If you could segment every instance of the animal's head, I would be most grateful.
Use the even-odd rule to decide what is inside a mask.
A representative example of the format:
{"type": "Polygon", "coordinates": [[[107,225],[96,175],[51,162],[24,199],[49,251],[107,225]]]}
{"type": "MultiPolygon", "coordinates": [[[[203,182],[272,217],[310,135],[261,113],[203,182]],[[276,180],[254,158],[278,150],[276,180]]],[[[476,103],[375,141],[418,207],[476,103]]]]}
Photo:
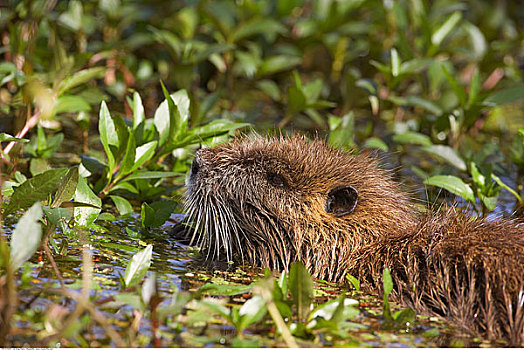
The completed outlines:
{"type": "Polygon", "coordinates": [[[334,265],[325,271],[329,274],[339,273],[341,261],[370,241],[411,224],[412,211],[406,197],[385,171],[378,169],[376,160],[362,155],[352,155],[347,152],[327,147],[319,139],[309,143],[304,137],[246,138],[214,148],[202,149],[196,153],[187,183],[186,208],[195,226],[195,240],[206,249],[207,258],[217,259],[223,253],[228,260],[238,260],[273,268],[287,268],[292,261],[303,260],[315,275],[322,275],[320,265],[334,265]]]}

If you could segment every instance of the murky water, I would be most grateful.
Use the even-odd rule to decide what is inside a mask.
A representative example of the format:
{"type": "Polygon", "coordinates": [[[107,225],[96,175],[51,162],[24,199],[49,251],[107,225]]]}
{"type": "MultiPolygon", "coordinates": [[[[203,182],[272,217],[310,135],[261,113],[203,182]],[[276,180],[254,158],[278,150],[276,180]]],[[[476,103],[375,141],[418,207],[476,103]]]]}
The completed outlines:
{"type": "MultiPolygon", "coordinates": [[[[98,223],[108,231],[102,232],[90,232],[88,237],[94,264],[92,299],[98,302],[121,293],[120,276],[124,275],[125,269],[132,256],[149,244],[153,244],[153,260],[150,271],[156,271],[159,294],[166,298],[164,305],[176,290],[193,291],[206,282],[248,284],[264,275],[261,269],[233,268],[229,271],[218,271],[201,270],[194,262],[199,251],[181,243],[169,233],[172,223],[141,237],[130,237],[126,230],[140,231],[138,216],[98,223]]],[[[298,340],[300,346],[358,346],[389,347],[479,346],[484,344],[477,339],[458,333],[442,320],[419,315],[415,324],[402,327],[389,327],[383,323],[381,300],[372,296],[346,290],[347,295],[360,301],[360,313],[358,318],[344,324],[345,340],[334,339],[318,331],[314,339],[298,340]]],[[[22,316],[17,316],[17,334],[10,339],[15,346],[30,345],[41,338],[32,331],[35,320],[48,317],[55,310],[72,310],[75,304],[61,295],[58,281],[48,263],[41,263],[46,259],[40,251],[33,258],[29,277],[22,278],[18,288],[20,301],[19,312],[22,316]]],[[[173,321],[164,323],[159,328],[163,341],[171,338],[172,345],[187,346],[231,346],[236,336],[234,328],[224,320],[210,319],[205,326],[191,327],[173,321]]],[[[53,255],[69,289],[79,290],[82,271],[82,246],[79,240],[70,239],[67,256],[53,255]]],[[[259,346],[285,346],[275,334],[274,324],[266,321],[251,327],[243,333],[245,338],[256,341],[259,346]]],[[[101,304],[101,308],[108,318],[112,318],[119,331],[125,333],[125,329],[134,320],[133,307],[127,306],[115,308],[109,303],[101,304]]],[[[318,304],[337,297],[345,287],[319,281],[316,285],[318,304]]],[[[140,339],[135,339],[135,346],[151,346],[151,324],[144,318],[139,327],[140,339]]],[[[102,327],[92,326],[88,330],[92,339],[88,346],[105,346],[110,345],[102,327]]],[[[243,296],[224,297],[228,303],[244,303],[243,296]]],[[[58,246],[65,237],[58,233],[55,238],[58,246]]],[[[74,342],[68,345],[87,345],[74,342]]]]}

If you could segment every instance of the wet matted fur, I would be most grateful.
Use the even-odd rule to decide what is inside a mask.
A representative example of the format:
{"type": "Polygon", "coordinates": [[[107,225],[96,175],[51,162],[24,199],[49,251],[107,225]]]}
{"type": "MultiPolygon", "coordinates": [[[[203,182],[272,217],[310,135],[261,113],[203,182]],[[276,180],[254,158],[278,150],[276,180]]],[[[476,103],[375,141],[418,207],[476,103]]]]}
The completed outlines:
{"type": "Polygon", "coordinates": [[[513,345],[524,345],[524,225],[508,220],[489,222],[483,219],[473,219],[450,208],[437,213],[421,213],[415,210],[408,197],[386,171],[379,168],[376,160],[365,155],[356,155],[328,147],[320,139],[309,142],[303,137],[281,137],[277,138],[245,137],[233,142],[197,152],[187,184],[186,207],[195,229],[193,240],[203,248],[203,254],[210,260],[226,259],[281,270],[299,259],[315,277],[339,282],[349,272],[374,290],[380,289],[383,268],[391,268],[397,298],[420,312],[432,312],[451,318],[460,326],[474,333],[483,334],[489,339],[506,339],[513,345]]]}

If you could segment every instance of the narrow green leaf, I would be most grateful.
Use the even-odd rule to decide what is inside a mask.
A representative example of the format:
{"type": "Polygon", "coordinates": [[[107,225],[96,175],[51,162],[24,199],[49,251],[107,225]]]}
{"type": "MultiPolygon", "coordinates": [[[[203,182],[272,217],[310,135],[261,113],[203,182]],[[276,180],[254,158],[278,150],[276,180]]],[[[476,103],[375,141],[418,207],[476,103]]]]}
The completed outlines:
{"type": "Polygon", "coordinates": [[[410,96],[406,98],[406,104],[408,105],[421,107],[432,113],[437,116],[439,116],[443,114],[443,112],[441,108],[435,103],[429,100],[416,96],[410,96]]]}
{"type": "Polygon", "coordinates": [[[232,32],[231,38],[231,42],[235,43],[242,39],[258,34],[263,34],[267,36],[272,36],[279,33],[285,33],[286,29],[284,25],[277,21],[273,19],[265,18],[254,18],[241,24],[232,32]]]}
{"type": "Polygon", "coordinates": [[[472,176],[473,181],[477,186],[477,187],[483,191],[484,191],[486,184],[486,179],[478,169],[475,163],[471,161],[470,166],[470,172],[472,176]]]}
{"type": "Polygon", "coordinates": [[[449,72],[444,64],[441,65],[444,74],[448,82],[452,88],[459,101],[461,106],[465,108],[466,102],[466,93],[463,87],[458,84],[456,80],[449,72]]]}
{"type": "Polygon", "coordinates": [[[21,184],[21,185],[14,189],[14,191],[10,201],[3,213],[4,216],[18,209],[25,209],[36,203],[47,199],[50,194],[54,192],[64,176],[67,173],[68,169],[64,168],[59,169],[52,169],[37,175],[21,184]]]}
{"type": "Polygon", "coordinates": [[[136,148],[136,152],[134,164],[130,172],[134,172],[135,171],[146,162],[151,159],[155,152],[157,144],[157,141],[152,141],[136,148]]]}
{"type": "Polygon", "coordinates": [[[389,268],[385,268],[383,272],[383,284],[385,298],[386,296],[387,298],[392,291],[393,289],[393,283],[389,268]]]}
{"type": "Polygon", "coordinates": [[[115,126],[111,117],[105,101],[102,101],[100,109],[99,120],[99,132],[100,138],[108,160],[109,174],[112,174],[115,168],[115,158],[110,146],[115,146],[113,147],[118,148],[119,144],[118,135],[116,132],[115,126]]]}
{"type": "Polygon", "coordinates": [[[496,106],[504,104],[512,103],[524,98],[524,83],[507,89],[501,90],[487,97],[483,102],[484,105],[489,106],[496,106]]]}
{"type": "Polygon", "coordinates": [[[177,176],[183,175],[184,174],[174,172],[154,171],[139,171],[129,176],[122,180],[124,182],[125,180],[125,182],[137,179],[153,179],[177,176]]]}
{"type": "Polygon", "coordinates": [[[466,184],[459,178],[454,176],[448,175],[436,175],[438,176],[433,176],[425,180],[424,183],[426,185],[439,187],[444,189],[463,198],[472,203],[475,203],[475,199],[473,191],[470,186],[466,184]]]}
{"type": "Polygon", "coordinates": [[[206,283],[199,288],[198,291],[199,294],[218,295],[225,295],[227,296],[243,294],[249,292],[253,286],[226,284],[206,283]]]}
{"type": "Polygon", "coordinates": [[[393,77],[396,77],[400,75],[401,71],[400,72],[401,66],[401,62],[399,57],[398,52],[395,48],[392,48],[391,51],[390,56],[391,54],[391,72],[393,77]]]}
{"type": "Polygon", "coordinates": [[[405,133],[394,135],[392,139],[393,139],[394,142],[404,144],[415,144],[425,146],[431,146],[432,144],[430,137],[426,135],[420,133],[414,132],[405,132],[405,133]]]}
{"type": "Polygon", "coordinates": [[[480,73],[478,69],[475,69],[474,75],[473,75],[470,86],[468,99],[467,106],[468,109],[476,103],[481,88],[480,73]]]}
{"type": "Polygon", "coordinates": [[[358,79],[355,84],[356,86],[361,88],[367,92],[371,95],[376,96],[378,93],[378,88],[376,84],[373,80],[369,79],[358,79]]]}
{"type": "Polygon", "coordinates": [[[431,37],[431,42],[435,47],[439,47],[444,39],[449,35],[462,18],[462,14],[460,11],[456,11],[448,17],[446,21],[440,26],[434,32],[431,37]]]}
{"type": "Polygon", "coordinates": [[[57,114],[66,112],[68,113],[84,111],[90,111],[91,107],[89,103],[81,96],[60,96],[56,101],[53,111],[52,116],[57,114]]]}
{"type": "Polygon", "coordinates": [[[128,135],[127,145],[122,162],[119,169],[117,179],[119,179],[130,173],[133,169],[135,165],[136,151],[136,142],[135,138],[134,133],[130,132],[128,135]]]}
{"type": "Polygon", "coordinates": [[[129,262],[126,268],[124,276],[125,288],[131,287],[139,283],[145,275],[150,267],[152,258],[153,246],[150,244],[143,250],[135,254],[129,262]]]}
{"type": "Polygon", "coordinates": [[[13,141],[17,142],[21,142],[25,143],[30,141],[29,140],[21,138],[17,138],[5,133],[0,133],[0,142],[9,142],[13,141]]]}
{"type": "Polygon", "coordinates": [[[352,275],[348,273],[346,276],[346,278],[351,284],[355,289],[357,292],[360,291],[360,282],[357,278],[352,275]]]}
{"type": "Polygon", "coordinates": [[[136,129],[145,119],[145,114],[144,109],[141,98],[138,92],[134,92],[133,97],[132,110],[133,108],[133,130],[137,130],[136,129]]]}
{"type": "Polygon", "coordinates": [[[366,140],[362,146],[362,148],[373,149],[378,149],[383,151],[387,151],[390,149],[389,148],[385,142],[380,139],[376,137],[372,137],[367,139],[366,140]]]}
{"type": "Polygon", "coordinates": [[[58,96],[60,96],[65,92],[77,86],[85,83],[94,79],[101,78],[104,76],[106,69],[105,67],[93,67],[95,68],[90,68],[82,70],[73,74],[69,76],[65,79],[58,85],[57,92],[58,96]]]}
{"type": "Polygon", "coordinates": [[[11,264],[13,269],[16,270],[33,255],[40,245],[41,239],[42,229],[39,222],[42,216],[42,210],[40,202],[36,202],[25,212],[19,220],[16,227],[13,231],[10,244],[10,250],[11,264]]]}
{"type": "Polygon", "coordinates": [[[273,56],[267,59],[263,62],[259,68],[258,73],[259,76],[269,75],[284,71],[289,70],[299,65],[302,61],[301,57],[285,55],[276,55],[278,56],[273,56]]]}
{"type": "Polygon", "coordinates": [[[445,161],[454,166],[458,169],[462,171],[466,171],[467,169],[466,163],[464,161],[457,153],[454,149],[448,146],[442,145],[430,145],[432,146],[423,147],[422,150],[435,156],[445,161]]]}
{"type": "Polygon", "coordinates": [[[496,183],[500,185],[500,186],[508,191],[513,195],[515,196],[519,203],[522,203],[523,201],[519,194],[513,189],[504,183],[499,177],[492,173],[491,175],[492,179],[496,181],[496,183]]]}
{"type": "Polygon", "coordinates": [[[298,316],[299,320],[305,320],[310,310],[310,308],[313,298],[313,281],[309,273],[302,262],[295,262],[291,267],[289,274],[289,286],[293,301],[297,308],[298,316]]]}

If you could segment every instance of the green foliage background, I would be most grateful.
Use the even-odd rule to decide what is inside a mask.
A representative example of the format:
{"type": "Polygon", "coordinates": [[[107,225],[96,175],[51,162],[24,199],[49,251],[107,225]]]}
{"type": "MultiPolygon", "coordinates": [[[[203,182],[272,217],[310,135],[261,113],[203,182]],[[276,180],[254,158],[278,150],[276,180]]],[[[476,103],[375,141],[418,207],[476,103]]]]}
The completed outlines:
{"type": "MultiPolygon", "coordinates": [[[[29,157],[30,173],[35,174],[48,168],[49,160],[56,163],[58,151],[88,155],[105,162],[97,132],[97,117],[100,103],[105,100],[113,114],[132,120],[135,109],[131,98],[134,91],[140,94],[145,118],[152,118],[163,96],[160,80],[169,91],[186,90],[191,102],[187,123],[191,129],[217,120],[249,124],[262,133],[277,129],[329,137],[331,144],[347,148],[389,150],[395,165],[401,165],[409,182],[426,184],[446,189],[472,203],[477,211],[484,214],[494,209],[501,189],[511,188],[517,205],[507,205],[503,211],[512,212],[521,204],[523,168],[523,136],[517,130],[524,127],[523,96],[524,35],[522,25],[524,18],[519,2],[495,1],[352,0],[284,1],[135,1],[101,0],[97,1],[10,1],[0,12],[4,60],[0,65],[0,114],[2,131],[15,134],[35,115],[38,133],[24,149],[25,154],[16,167],[7,167],[7,175],[23,167],[29,157]]],[[[196,142],[176,148],[163,170],[185,172],[196,142]]],[[[215,143],[208,132],[201,141],[215,143]]],[[[104,185],[94,183],[96,193],[104,190],[104,185]]],[[[224,134],[223,127],[214,134],[224,134]]]]}

